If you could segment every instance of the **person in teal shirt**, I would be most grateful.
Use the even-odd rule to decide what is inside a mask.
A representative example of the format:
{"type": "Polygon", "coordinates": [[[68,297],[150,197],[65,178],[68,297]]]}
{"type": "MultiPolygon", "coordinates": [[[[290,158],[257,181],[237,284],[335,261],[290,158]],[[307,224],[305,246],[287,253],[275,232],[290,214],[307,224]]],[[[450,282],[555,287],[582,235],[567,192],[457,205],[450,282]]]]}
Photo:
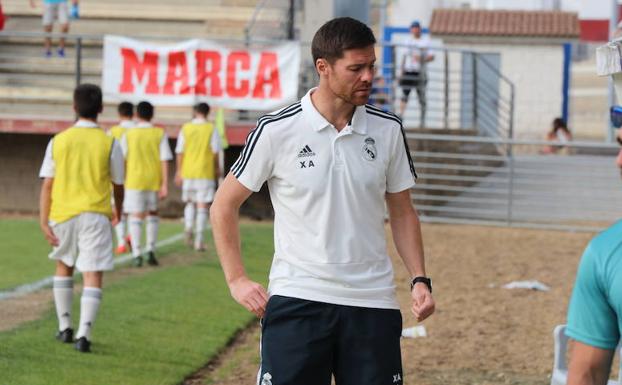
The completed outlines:
{"type": "Polygon", "coordinates": [[[622,220],[615,224],[592,239],[585,250],[578,268],[577,275],[568,310],[566,335],[575,341],[571,354],[567,385],[606,384],[609,377],[612,361],[622,333],[622,220]]]}

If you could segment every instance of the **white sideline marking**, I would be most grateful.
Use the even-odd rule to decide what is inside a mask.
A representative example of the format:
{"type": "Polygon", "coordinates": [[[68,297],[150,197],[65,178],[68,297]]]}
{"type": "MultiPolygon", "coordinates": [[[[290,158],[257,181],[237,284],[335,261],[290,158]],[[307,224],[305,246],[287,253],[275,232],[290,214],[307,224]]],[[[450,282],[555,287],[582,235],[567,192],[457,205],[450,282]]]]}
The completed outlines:
{"type": "MultiPolygon", "coordinates": [[[[21,285],[5,291],[0,291],[0,301],[25,295],[49,286],[53,284],[53,276],[49,276],[41,280],[21,285]]],[[[184,235],[183,233],[179,233],[156,243],[157,247],[167,246],[182,239],[184,235]]],[[[125,253],[113,261],[115,266],[123,264],[129,261],[134,257],[129,253],[125,253]]]]}

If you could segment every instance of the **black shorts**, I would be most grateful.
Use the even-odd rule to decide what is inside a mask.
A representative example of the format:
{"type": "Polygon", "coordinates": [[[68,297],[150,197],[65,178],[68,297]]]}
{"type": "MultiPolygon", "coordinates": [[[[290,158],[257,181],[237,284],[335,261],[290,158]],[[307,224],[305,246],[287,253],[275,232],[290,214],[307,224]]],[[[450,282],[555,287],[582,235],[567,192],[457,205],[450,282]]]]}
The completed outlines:
{"type": "Polygon", "coordinates": [[[271,296],[262,323],[261,352],[261,366],[258,376],[258,385],[331,385],[331,375],[335,375],[337,385],[401,385],[403,380],[400,346],[400,339],[402,328],[401,311],[393,309],[380,309],[338,305],[280,296],[271,296]]]}
{"type": "Polygon", "coordinates": [[[427,83],[427,79],[418,71],[405,71],[399,81],[399,84],[402,89],[403,97],[402,99],[406,99],[407,100],[410,93],[413,88],[418,89],[420,87],[424,87],[427,83]]]}

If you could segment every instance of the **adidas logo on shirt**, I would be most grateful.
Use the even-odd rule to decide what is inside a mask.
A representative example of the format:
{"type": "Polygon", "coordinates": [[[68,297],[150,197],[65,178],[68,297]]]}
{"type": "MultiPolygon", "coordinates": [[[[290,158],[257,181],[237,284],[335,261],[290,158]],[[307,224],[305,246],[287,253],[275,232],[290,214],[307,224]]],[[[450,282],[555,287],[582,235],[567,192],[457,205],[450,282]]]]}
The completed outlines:
{"type": "Polygon", "coordinates": [[[317,155],[310,149],[309,145],[305,145],[298,155],[299,158],[304,157],[309,157],[317,155]]]}

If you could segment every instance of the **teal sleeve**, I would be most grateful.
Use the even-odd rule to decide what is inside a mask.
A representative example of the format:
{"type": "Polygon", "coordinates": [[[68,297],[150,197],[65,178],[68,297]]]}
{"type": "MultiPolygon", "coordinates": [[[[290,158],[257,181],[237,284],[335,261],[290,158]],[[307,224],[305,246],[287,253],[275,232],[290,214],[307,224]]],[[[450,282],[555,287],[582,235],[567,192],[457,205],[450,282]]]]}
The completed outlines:
{"type": "Polygon", "coordinates": [[[620,336],[617,323],[617,317],[614,310],[609,303],[604,278],[603,264],[594,245],[590,244],[586,249],[580,262],[575,283],[568,310],[566,336],[588,345],[603,349],[612,350],[616,348],[620,336]]]}

